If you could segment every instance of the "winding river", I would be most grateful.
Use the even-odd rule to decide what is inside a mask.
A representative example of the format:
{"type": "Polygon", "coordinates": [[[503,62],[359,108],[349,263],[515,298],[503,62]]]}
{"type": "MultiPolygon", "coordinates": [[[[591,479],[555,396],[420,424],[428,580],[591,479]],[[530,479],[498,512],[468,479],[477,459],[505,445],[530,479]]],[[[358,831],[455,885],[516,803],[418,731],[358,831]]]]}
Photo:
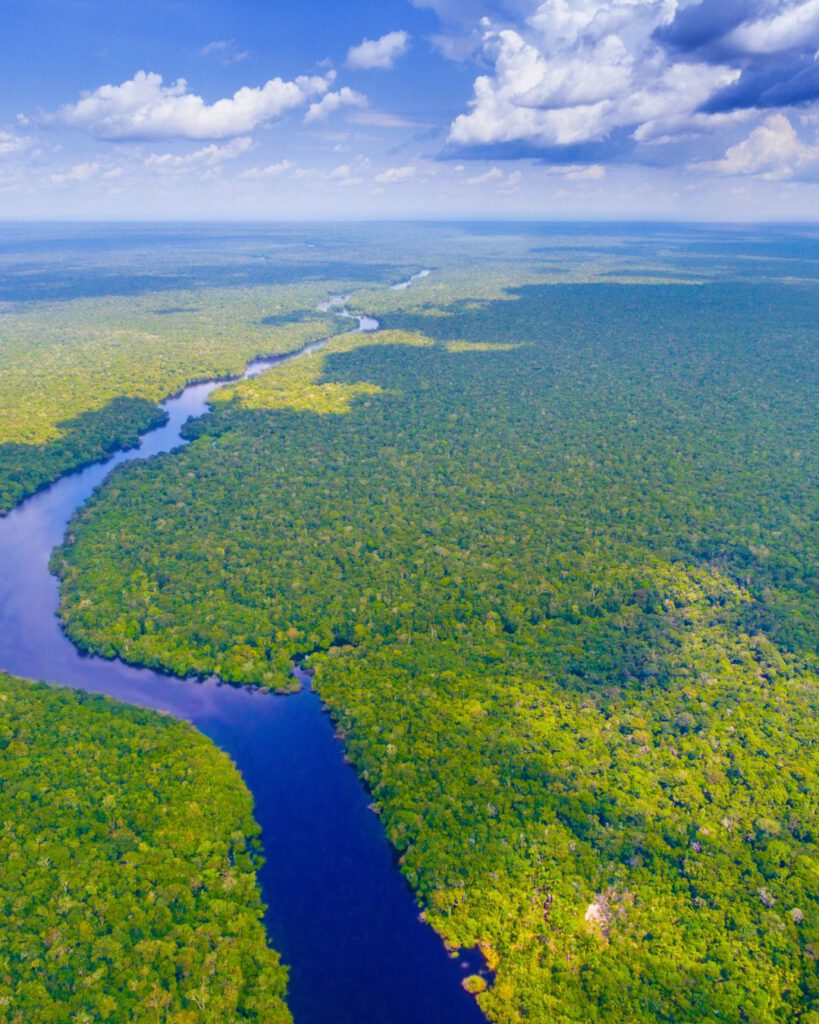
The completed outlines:
{"type": "MultiPolygon", "coordinates": [[[[460,986],[464,975],[478,971],[483,960],[476,951],[450,959],[439,938],[419,919],[414,897],[398,870],[378,818],[368,810],[368,797],[351,767],[346,765],[331,722],[303,674],[301,691],[285,698],[211,682],[193,682],[80,653],[63,634],[58,619],[58,582],[47,570],[51,551],[62,541],[68,520],[119,463],[167,452],[186,443],[179,433],[187,418],[206,414],[208,395],[224,381],[195,383],[164,403],[168,423],[144,435],[139,446],[69,475],[28,499],[0,521],[0,669],[12,674],[111,696],[189,720],[231,755],[252,792],[266,859],[259,878],[267,909],[265,922],[270,942],[290,967],[289,1001],[297,1024],[477,1024],[485,1020],[473,1000],[460,986]]],[[[322,346],[321,341],[287,356],[253,360],[245,369],[245,378],[322,346]]],[[[373,319],[360,316],[357,330],[372,331],[380,325],[373,319]]],[[[335,302],[334,311],[351,316],[335,302]]]]}

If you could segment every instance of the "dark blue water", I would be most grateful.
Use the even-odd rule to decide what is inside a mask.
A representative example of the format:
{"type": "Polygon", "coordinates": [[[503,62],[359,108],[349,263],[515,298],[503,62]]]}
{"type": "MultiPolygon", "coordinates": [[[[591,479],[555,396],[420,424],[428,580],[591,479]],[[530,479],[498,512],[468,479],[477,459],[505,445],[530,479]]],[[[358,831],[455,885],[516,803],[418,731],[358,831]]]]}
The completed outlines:
{"type": "MultiPolygon", "coordinates": [[[[217,383],[195,384],[164,404],[169,417],[167,424],[145,436],[138,448],[66,477],[22,504],[0,521],[0,669],[13,674],[101,693],[188,719],[231,755],[254,796],[256,818],[262,828],[266,862],[260,873],[269,939],[290,967],[289,999],[297,1024],[476,1024],[484,1020],[472,998],[461,989],[461,979],[476,969],[475,955],[451,960],[434,932],[418,920],[418,907],[396,866],[377,817],[367,809],[369,799],[352,769],[344,764],[342,746],[335,740],[332,722],[308,686],[293,696],[279,697],[216,683],[187,681],[80,654],[61,631],[57,617],[59,584],[48,572],[49,554],[62,541],[69,518],[118,463],[167,451],[184,443],[179,432],[186,419],[207,412],[207,398],[217,383]]],[[[249,366],[247,374],[257,373],[278,360],[258,360],[249,366]]],[[[364,318],[361,329],[376,329],[378,323],[364,318]]]]}

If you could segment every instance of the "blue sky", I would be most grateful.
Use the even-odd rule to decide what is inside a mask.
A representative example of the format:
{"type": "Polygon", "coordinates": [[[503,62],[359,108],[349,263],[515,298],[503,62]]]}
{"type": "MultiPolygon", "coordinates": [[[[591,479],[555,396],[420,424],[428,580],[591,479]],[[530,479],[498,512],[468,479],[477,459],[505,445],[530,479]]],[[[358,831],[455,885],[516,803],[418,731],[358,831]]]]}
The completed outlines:
{"type": "Polygon", "coordinates": [[[459,217],[765,219],[819,217],[819,0],[379,0],[299,0],[4,0],[0,9],[0,218],[360,218],[459,217]]]}

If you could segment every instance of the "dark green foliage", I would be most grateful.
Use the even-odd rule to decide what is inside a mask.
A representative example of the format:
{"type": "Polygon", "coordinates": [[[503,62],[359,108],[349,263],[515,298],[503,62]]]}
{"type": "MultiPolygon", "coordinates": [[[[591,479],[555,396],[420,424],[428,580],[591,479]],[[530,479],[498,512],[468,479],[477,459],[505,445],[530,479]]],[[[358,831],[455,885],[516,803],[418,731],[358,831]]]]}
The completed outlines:
{"type": "Polygon", "coordinates": [[[815,793],[816,632],[814,444],[816,288],[780,285],[694,287],[595,285],[523,289],[517,301],[468,304],[388,319],[386,325],[446,340],[521,345],[505,352],[379,346],[327,359],[325,380],[379,385],[385,392],[359,401],[348,416],[272,411],[228,403],[189,429],[197,440],[185,450],[117,474],[73,524],[76,541],[59,555],[67,627],[74,640],[97,651],[182,672],[215,672],[232,681],[285,687],[290,659],[313,651],[321,695],[330,705],[431,921],[453,944],[481,943],[497,972],[497,983],[479,999],[493,1018],[507,1022],[814,1022],[817,917],[815,793]]]}
{"type": "Polygon", "coordinates": [[[0,1020],[12,1024],[50,1024],[93,1021],[192,1024],[250,1021],[286,1024],[291,1019],[284,1002],[286,972],[266,945],[256,878],[258,828],[253,821],[251,797],[228,758],[188,724],[108,700],[32,684],[0,675],[0,1020]]]}
{"type": "Polygon", "coordinates": [[[134,447],[145,431],[164,422],[165,414],[159,406],[145,399],[123,397],[114,399],[101,410],[84,413],[73,420],[58,425],[65,432],[51,441],[39,444],[8,442],[0,445],[0,514],[7,512],[26,496],[70,471],[99,460],[118,449],[134,447]]]}

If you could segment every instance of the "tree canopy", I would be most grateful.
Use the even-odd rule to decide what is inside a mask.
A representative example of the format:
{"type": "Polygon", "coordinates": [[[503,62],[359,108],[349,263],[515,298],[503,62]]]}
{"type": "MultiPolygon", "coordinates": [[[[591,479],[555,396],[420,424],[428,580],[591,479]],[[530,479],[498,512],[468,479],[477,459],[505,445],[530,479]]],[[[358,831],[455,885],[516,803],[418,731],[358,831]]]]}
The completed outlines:
{"type": "Polygon", "coordinates": [[[0,676],[0,1019],[11,1024],[50,1024],[93,1021],[192,1024],[250,1021],[287,1024],[291,1019],[285,1003],[286,973],[275,952],[267,948],[255,871],[258,864],[258,829],[253,819],[251,797],[230,759],[187,723],[105,699],[0,676]]]}
{"type": "Polygon", "coordinates": [[[63,615],[71,638],[88,649],[179,672],[213,673],[237,683],[287,689],[291,659],[311,656],[317,682],[430,921],[452,945],[480,944],[497,978],[478,1000],[497,1022],[815,1022],[817,917],[815,792],[816,624],[815,446],[815,285],[727,282],[708,286],[615,284],[528,286],[509,297],[387,311],[384,325],[427,344],[367,344],[326,355],[309,373],[277,370],[222,394],[212,415],[190,425],[187,449],[118,471],[76,519],[55,564],[63,578],[63,615]]]}

